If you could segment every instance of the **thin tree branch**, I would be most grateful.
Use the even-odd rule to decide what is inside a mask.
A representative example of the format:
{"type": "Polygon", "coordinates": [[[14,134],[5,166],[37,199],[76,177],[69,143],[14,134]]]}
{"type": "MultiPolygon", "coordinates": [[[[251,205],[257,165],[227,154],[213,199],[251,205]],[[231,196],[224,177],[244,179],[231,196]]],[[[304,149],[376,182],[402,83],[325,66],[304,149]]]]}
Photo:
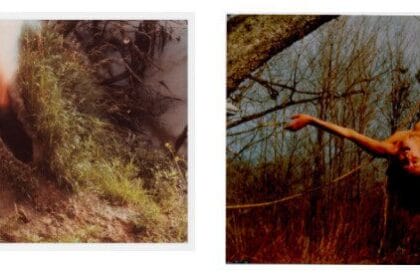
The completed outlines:
{"type": "MultiPolygon", "coordinates": [[[[311,102],[318,100],[325,99],[321,97],[323,96],[320,96],[316,97],[295,101],[291,100],[263,111],[257,113],[242,117],[241,119],[230,122],[227,125],[227,129],[228,129],[232,128],[249,121],[259,118],[276,111],[287,108],[287,107],[311,102]]],[[[340,95],[338,94],[332,96],[337,99],[342,98],[349,97],[349,96],[362,93],[364,91],[356,90],[355,91],[351,91],[344,93],[340,95]]]]}
{"type": "Polygon", "coordinates": [[[281,87],[281,88],[289,90],[293,92],[298,93],[310,95],[319,95],[323,92],[317,92],[301,90],[295,88],[295,87],[284,84],[274,82],[265,80],[254,76],[253,75],[249,75],[249,79],[253,80],[257,82],[263,86],[268,88],[270,90],[274,91],[278,93],[278,90],[274,88],[274,86],[281,87]]]}
{"type": "Polygon", "coordinates": [[[305,99],[297,101],[288,101],[282,104],[273,107],[264,111],[249,115],[242,118],[238,120],[233,121],[227,124],[227,129],[229,129],[244,123],[261,117],[268,114],[279,110],[284,109],[290,106],[306,103],[314,101],[320,99],[320,97],[315,97],[313,98],[305,99]]]}

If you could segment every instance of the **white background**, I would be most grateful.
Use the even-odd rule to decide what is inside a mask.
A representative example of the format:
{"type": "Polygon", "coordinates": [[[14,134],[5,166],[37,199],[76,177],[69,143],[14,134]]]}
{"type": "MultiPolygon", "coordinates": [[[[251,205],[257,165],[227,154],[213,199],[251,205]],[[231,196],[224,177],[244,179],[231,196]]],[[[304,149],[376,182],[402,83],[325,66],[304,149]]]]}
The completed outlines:
{"type": "Polygon", "coordinates": [[[124,0],[110,1],[106,5],[105,0],[99,1],[79,0],[55,1],[51,4],[38,1],[3,0],[0,6],[0,11],[4,14],[12,12],[72,12],[77,13],[110,12],[114,13],[125,12],[151,12],[158,13],[175,12],[184,13],[189,12],[194,14],[195,44],[193,61],[194,79],[193,88],[194,92],[195,152],[195,167],[191,170],[194,174],[195,212],[194,230],[195,240],[193,248],[187,251],[171,250],[160,251],[152,250],[146,251],[114,250],[81,248],[81,250],[58,250],[53,247],[45,247],[41,250],[9,249],[0,248],[0,279],[148,279],[207,279],[222,278],[260,279],[270,277],[280,279],[300,278],[319,279],[373,279],[419,279],[420,271],[419,266],[317,266],[287,265],[225,265],[224,210],[225,188],[225,63],[226,13],[295,13],[364,14],[420,14],[420,5],[410,0],[379,1],[363,0],[344,1],[296,0],[283,1],[275,0],[226,0],[222,2],[213,1],[169,0],[128,1],[124,0]]]}

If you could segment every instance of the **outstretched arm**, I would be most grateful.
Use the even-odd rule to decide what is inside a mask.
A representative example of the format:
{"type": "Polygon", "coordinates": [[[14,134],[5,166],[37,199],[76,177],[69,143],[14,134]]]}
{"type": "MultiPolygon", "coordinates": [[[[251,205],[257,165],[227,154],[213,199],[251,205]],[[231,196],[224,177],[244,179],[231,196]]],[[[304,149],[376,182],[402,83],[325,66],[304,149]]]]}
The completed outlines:
{"type": "Polygon", "coordinates": [[[394,145],[388,141],[379,141],[366,136],[355,131],[351,129],[345,128],[329,122],[324,121],[312,116],[303,114],[299,114],[292,117],[292,120],[285,128],[292,131],[296,131],[306,126],[307,125],[311,125],[319,128],[338,136],[349,140],[361,147],[361,148],[375,156],[384,157],[390,155],[395,155],[397,151],[395,145],[394,145]]]}

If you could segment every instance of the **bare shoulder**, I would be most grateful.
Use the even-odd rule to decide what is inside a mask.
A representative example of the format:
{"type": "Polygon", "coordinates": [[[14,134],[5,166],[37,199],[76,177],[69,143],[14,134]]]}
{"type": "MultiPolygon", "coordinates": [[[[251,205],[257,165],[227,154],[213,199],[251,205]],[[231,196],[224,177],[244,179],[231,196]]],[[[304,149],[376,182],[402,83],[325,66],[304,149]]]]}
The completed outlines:
{"type": "Polygon", "coordinates": [[[404,131],[399,131],[390,136],[389,138],[384,141],[391,144],[395,144],[394,145],[402,142],[406,142],[408,140],[413,140],[420,143],[420,131],[414,130],[408,130],[404,131]]]}
{"type": "Polygon", "coordinates": [[[399,142],[407,140],[410,136],[410,135],[415,132],[408,130],[404,130],[406,131],[398,131],[396,132],[387,139],[386,138],[385,142],[393,144],[397,144],[399,142]]]}

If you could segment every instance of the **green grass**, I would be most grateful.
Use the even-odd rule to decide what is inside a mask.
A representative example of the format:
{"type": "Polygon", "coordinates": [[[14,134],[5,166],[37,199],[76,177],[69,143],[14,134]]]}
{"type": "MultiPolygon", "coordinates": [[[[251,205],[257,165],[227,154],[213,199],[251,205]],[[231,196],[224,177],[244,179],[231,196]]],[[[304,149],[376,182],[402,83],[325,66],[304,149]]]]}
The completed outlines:
{"type": "Polygon", "coordinates": [[[135,207],[141,214],[146,227],[155,227],[156,241],[186,241],[186,195],[180,191],[178,185],[183,182],[183,175],[170,157],[159,151],[149,151],[142,146],[140,136],[130,131],[113,125],[106,117],[107,103],[106,94],[97,84],[85,57],[75,48],[64,41],[62,36],[44,26],[40,34],[29,29],[24,30],[21,41],[20,65],[17,77],[17,82],[24,106],[24,119],[39,148],[41,157],[35,158],[35,164],[38,169],[45,170],[52,174],[60,185],[69,186],[74,190],[86,189],[96,192],[107,199],[135,207]]]}

